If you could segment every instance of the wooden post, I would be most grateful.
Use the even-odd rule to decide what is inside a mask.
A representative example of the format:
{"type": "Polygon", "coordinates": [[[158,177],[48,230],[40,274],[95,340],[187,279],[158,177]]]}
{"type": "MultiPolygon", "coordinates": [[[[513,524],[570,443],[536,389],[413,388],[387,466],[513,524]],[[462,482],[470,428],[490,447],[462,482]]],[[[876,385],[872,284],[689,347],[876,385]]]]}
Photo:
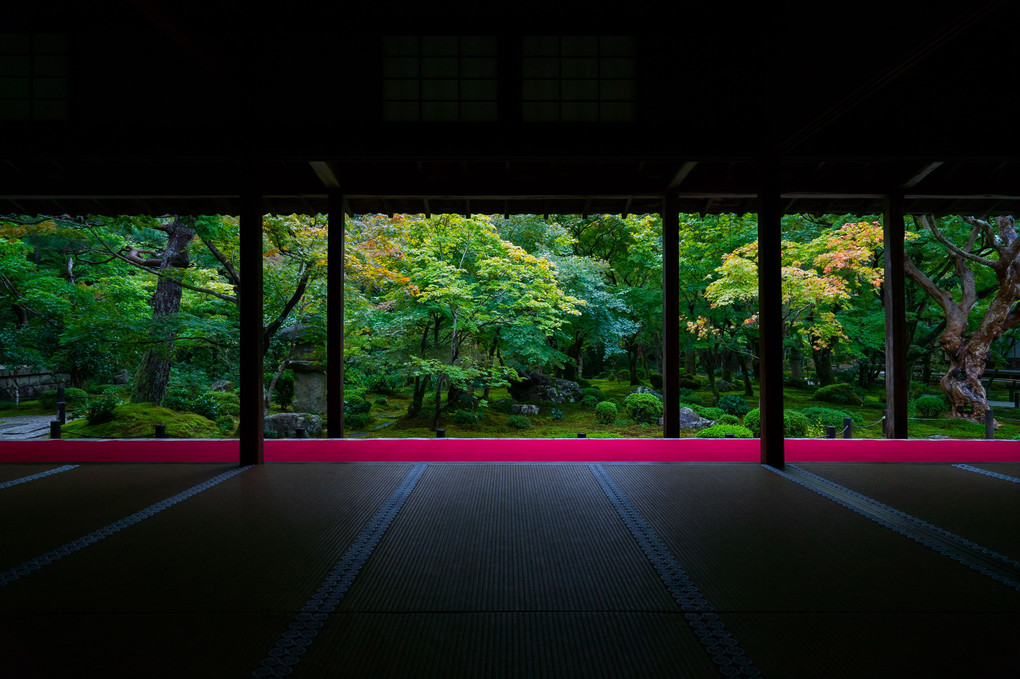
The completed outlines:
{"type": "Polygon", "coordinates": [[[990,408],[984,412],[985,438],[988,439],[994,439],[995,426],[994,411],[990,408]]]}
{"type": "Polygon", "coordinates": [[[758,229],[758,278],[759,296],[760,374],[759,392],[761,421],[761,463],[780,468],[785,465],[783,401],[783,327],[781,217],[780,163],[775,157],[763,160],[761,168],[761,186],[759,196],[758,229]]]}
{"type": "Polygon", "coordinates": [[[673,196],[666,196],[663,201],[662,219],[663,233],[662,247],[663,335],[663,364],[661,368],[663,379],[663,438],[679,438],[680,432],[679,401],[680,356],[679,319],[679,243],[678,238],[679,220],[678,199],[673,196]]]}
{"type": "Polygon", "coordinates": [[[907,407],[909,384],[909,378],[906,361],[905,271],[904,262],[904,205],[902,191],[887,195],[883,229],[884,249],[884,281],[886,384],[886,399],[888,414],[886,422],[886,437],[892,439],[908,439],[907,407]]]}
{"type": "Polygon", "coordinates": [[[338,190],[329,193],[328,220],[329,225],[327,262],[333,266],[327,266],[327,381],[326,400],[328,421],[327,434],[328,438],[343,438],[344,432],[344,308],[345,217],[343,208],[344,198],[338,190]]]}
{"type": "Polygon", "coordinates": [[[240,262],[241,283],[239,292],[240,302],[240,424],[239,429],[241,465],[263,464],[264,460],[264,407],[263,348],[262,201],[252,161],[244,162],[239,218],[240,262]]]}

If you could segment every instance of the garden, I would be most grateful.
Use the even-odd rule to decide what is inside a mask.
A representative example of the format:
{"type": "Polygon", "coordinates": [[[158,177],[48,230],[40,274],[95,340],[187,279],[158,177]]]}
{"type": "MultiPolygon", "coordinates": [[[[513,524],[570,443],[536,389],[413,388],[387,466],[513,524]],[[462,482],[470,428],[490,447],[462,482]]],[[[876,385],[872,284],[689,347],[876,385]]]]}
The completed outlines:
{"type": "MultiPolygon", "coordinates": [[[[659,215],[392,215],[351,215],[345,219],[344,424],[347,437],[529,437],[662,437],[662,223],[659,215]]],[[[135,438],[152,436],[158,424],[173,438],[236,437],[240,413],[238,320],[241,283],[237,218],[226,216],[143,217],[10,215],[0,219],[0,419],[54,413],[61,386],[68,416],[63,437],[135,438]]],[[[1020,245],[1011,218],[916,216],[907,224],[907,297],[910,382],[910,437],[982,438],[985,410],[994,412],[996,438],[1020,438],[1020,411],[1015,406],[1020,359],[1017,340],[1020,245]]],[[[875,215],[787,215],[783,221],[784,402],[787,437],[843,436],[849,420],[854,438],[881,438],[885,401],[882,225],[875,215]]],[[[680,228],[681,428],[683,437],[758,437],[756,215],[681,215],[680,228]]],[[[323,215],[268,215],[263,220],[263,290],[267,437],[322,436],[325,425],[327,221],[323,215]]]]}

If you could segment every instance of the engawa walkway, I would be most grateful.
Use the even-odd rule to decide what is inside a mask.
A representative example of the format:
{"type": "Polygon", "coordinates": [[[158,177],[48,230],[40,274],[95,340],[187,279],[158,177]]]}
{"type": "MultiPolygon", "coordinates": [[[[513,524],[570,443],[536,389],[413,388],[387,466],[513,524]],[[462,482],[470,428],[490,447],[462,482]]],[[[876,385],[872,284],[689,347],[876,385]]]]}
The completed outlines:
{"type": "Polygon", "coordinates": [[[15,677],[624,677],[1012,677],[1020,667],[1020,562],[1020,464],[801,464],[782,474],[756,464],[616,464],[322,463],[268,465],[244,469],[223,464],[3,464],[0,475],[0,675],[15,677]]]}

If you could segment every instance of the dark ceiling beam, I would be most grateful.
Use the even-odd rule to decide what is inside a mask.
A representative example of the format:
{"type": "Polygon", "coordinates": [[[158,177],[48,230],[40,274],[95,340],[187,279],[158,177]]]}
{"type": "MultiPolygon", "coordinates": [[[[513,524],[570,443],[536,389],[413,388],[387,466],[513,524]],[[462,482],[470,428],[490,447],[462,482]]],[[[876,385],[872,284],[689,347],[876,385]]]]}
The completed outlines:
{"type": "Polygon", "coordinates": [[[927,164],[914,174],[900,186],[905,189],[913,188],[940,167],[944,165],[944,161],[935,161],[927,164]]]}
{"type": "Polygon", "coordinates": [[[310,161],[309,164],[326,189],[339,189],[341,185],[330,163],[322,161],[310,161]]]}
{"type": "Polygon", "coordinates": [[[672,190],[678,188],[695,168],[699,164],[695,161],[687,161],[680,167],[668,184],[667,189],[672,190]]]}

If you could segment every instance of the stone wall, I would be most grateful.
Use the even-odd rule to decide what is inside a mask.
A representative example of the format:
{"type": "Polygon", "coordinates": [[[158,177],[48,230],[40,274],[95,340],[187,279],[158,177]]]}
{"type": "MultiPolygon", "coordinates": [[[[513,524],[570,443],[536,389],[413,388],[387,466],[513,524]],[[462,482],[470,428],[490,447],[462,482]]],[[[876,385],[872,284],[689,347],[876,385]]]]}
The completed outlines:
{"type": "MultiPolygon", "coordinates": [[[[27,400],[37,398],[40,393],[56,389],[62,384],[67,386],[69,379],[69,374],[55,373],[44,371],[40,372],[26,367],[18,369],[18,380],[20,387],[20,400],[27,400]]],[[[0,399],[13,401],[15,397],[14,382],[14,369],[6,366],[0,366],[0,399]]]]}

